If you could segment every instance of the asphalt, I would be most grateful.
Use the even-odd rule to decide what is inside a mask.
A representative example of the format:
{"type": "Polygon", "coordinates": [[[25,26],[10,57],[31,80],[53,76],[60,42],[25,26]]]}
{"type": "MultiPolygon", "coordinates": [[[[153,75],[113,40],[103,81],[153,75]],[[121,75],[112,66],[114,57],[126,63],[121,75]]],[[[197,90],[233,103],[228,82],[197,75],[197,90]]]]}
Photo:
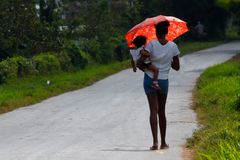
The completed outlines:
{"type": "Polygon", "coordinates": [[[180,59],[181,63],[181,69],[179,72],[171,71],[170,76],[170,88],[166,107],[167,117],[167,142],[171,148],[166,150],[148,151],[152,142],[149,121],[149,111],[146,97],[142,88],[143,72],[134,73],[129,69],[108,77],[86,88],[67,93],[54,97],[48,99],[37,104],[18,109],[8,113],[0,115],[0,159],[3,160],[126,160],[183,160],[183,147],[186,142],[186,138],[190,137],[198,125],[195,114],[191,108],[192,98],[192,91],[195,85],[197,79],[204,69],[215,64],[221,63],[231,58],[235,53],[240,52],[240,40],[197,52],[184,56],[180,59]]]}

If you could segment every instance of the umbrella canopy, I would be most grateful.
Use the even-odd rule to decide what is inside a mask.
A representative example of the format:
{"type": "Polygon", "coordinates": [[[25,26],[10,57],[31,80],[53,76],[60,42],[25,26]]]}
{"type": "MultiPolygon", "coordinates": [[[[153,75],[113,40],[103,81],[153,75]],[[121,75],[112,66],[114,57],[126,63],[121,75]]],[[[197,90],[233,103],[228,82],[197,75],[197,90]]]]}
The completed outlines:
{"type": "Polygon", "coordinates": [[[136,25],[126,33],[125,38],[127,41],[129,47],[133,47],[132,41],[138,36],[142,35],[147,37],[147,43],[151,41],[152,40],[157,40],[155,28],[155,25],[160,22],[165,21],[169,21],[170,25],[168,28],[169,31],[166,37],[167,40],[172,41],[176,38],[188,31],[187,23],[184,21],[175,17],[159,15],[159,16],[154,17],[145,19],[145,20],[140,23],[136,25]]]}

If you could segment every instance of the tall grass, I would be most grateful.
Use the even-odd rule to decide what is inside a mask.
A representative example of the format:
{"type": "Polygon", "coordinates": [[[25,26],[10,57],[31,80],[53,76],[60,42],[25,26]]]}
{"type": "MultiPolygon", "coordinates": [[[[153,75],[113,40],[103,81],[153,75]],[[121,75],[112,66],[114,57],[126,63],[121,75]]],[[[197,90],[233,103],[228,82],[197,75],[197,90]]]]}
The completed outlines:
{"type": "Polygon", "coordinates": [[[194,133],[193,137],[188,141],[188,145],[193,147],[196,152],[196,160],[239,160],[240,156],[240,63],[239,54],[237,59],[235,56],[236,60],[212,67],[206,70],[201,76],[198,81],[195,98],[195,108],[197,111],[199,120],[203,125],[203,127],[194,133]]]}

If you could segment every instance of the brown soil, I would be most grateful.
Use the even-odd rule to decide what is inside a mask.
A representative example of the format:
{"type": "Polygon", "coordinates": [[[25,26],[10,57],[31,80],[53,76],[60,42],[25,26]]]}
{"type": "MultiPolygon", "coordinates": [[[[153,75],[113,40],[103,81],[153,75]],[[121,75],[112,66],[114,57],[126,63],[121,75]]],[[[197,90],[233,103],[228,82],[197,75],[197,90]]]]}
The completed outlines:
{"type": "Polygon", "coordinates": [[[188,148],[185,146],[183,146],[183,159],[186,160],[194,160],[194,155],[195,155],[193,150],[188,148]]]}

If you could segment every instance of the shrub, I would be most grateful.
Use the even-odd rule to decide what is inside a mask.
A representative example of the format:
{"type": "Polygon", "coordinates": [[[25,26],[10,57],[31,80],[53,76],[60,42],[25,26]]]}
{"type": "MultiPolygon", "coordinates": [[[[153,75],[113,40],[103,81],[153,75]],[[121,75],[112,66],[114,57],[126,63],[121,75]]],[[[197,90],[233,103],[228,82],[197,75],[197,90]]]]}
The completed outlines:
{"type": "Polygon", "coordinates": [[[6,59],[5,61],[0,62],[0,84],[1,84],[5,83],[7,78],[7,75],[8,67],[6,59]]]}
{"type": "Polygon", "coordinates": [[[122,42],[120,43],[116,46],[114,48],[114,56],[115,60],[120,61],[126,60],[126,59],[130,58],[130,54],[128,48],[127,49],[127,44],[122,42]]]}
{"type": "Polygon", "coordinates": [[[50,53],[42,53],[33,57],[33,60],[35,64],[35,67],[39,73],[40,74],[46,74],[55,73],[59,71],[60,71],[60,63],[56,56],[50,53]]]}
{"type": "Polygon", "coordinates": [[[98,52],[97,58],[98,62],[102,64],[106,64],[111,62],[112,60],[113,62],[113,57],[111,51],[110,53],[108,48],[101,48],[101,52],[99,54],[98,52]]]}
{"type": "Polygon", "coordinates": [[[63,51],[62,52],[56,53],[56,55],[60,63],[60,67],[62,71],[69,71],[73,69],[73,66],[71,62],[71,59],[67,52],[63,51]]]}
{"type": "Polygon", "coordinates": [[[16,78],[17,76],[18,66],[17,62],[14,58],[10,58],[8,59],[7,59],[1,62],[0,64],[0,68],[2,75],[6,77],[7,78],[16,78]]]}
{"type": "Polygon", "coordinates": [[[35,69],[31,60],[20,56],[15,57],[11,58],[15,63],[16,61],[17,67],[17,76],[20,77],[31,75],[37,74],[36,73],[36,69],[35,69]]]}
{"type": "Polygon", "coordinates": [[[21,77],[29,75],[32,75],[36,73],[36,71],[31,60],[20,56],[16,56],[5,60],[1,62],[0,63],[0,84],[6,82],[7,78],[12,78],[21,77]]]}
{"type": "Polygon", "coordinates": [[[87,59],[83,57],[84,56],[80,53],[84,52],[78,48],[75,44],[69,44],[71,45],[67,46],[66,51],[71,60],[72,65],[77,68],[79,69],[80,68],[84,68],[87,64],[88,63],[87,59]]]}
{"type": "Polygon", "coordinates": [[[97,62],[99,62],[99,58],[98,58],[100,54],[101,49],[101,45],[99,41],[95,39],[90,39],[86,40],[82,40],[80,48],[81,47],[85,52],[89,53],[90,56],[97,62]]]}
{"type": "Polygon", "coordinates": [[[110,43],[106,42],[101,42],[96,38],[94,39],[88,39],[83,40],[80,44],[81,49],[88,53],[95,62],[96,63],[107,63],[112,61],[113,59],[113,48],[110,43]]]}
{"type": "Polygon", "coordinates": [[[123,38],[122,36],[112,36],[114,37],[109,37],[107,41],[104,41],[104,47],[105,45],[108,49],[108,53],[111,54],[112,54],[112,58],[113,60],[122,61],[127,59],[130,58],[130,55],[127,43],[123,38]]]}
{"type": "Polygon", "coordinates": [[[2,84],[6,82],[6,77],[5,73],[0,70],[0,84],[2,84]]]}
{"type": "Polygon", "coordinates": [[[82,57],[86,60],[87,64],[92,65],[96,64],[96,61],[86,52],[81,49],[80,48],[80,53],[82,57]]]}

